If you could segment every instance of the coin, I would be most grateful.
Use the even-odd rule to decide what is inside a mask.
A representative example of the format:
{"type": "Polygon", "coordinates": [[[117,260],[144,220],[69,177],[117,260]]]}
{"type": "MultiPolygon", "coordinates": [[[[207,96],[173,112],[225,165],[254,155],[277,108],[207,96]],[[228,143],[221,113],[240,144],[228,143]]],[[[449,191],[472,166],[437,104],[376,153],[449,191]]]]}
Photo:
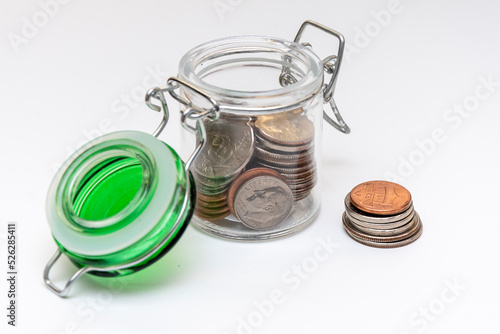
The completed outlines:
{"type": "Polygon", "coordinates": [[[366,233],[358,228],[350,221],[344,212],[343,219],[344,228],[360,239],[375,242],[381,242],[379,243],[388,242],[400,241],[411,237],[419,229],[421,224],[417,214],[415,215],[410,223],[410,228],[408,228],[399,233],[387,235],[371,234],[366,233]]]}
{"type": "Polygon", "coordinates": [[[258,118],[255,122],[255,127],[257,128],[259,135],[269,141],[278,144],[290,146],[297,146],[304,145],[312,141],[314,134],[314,124],[304,115],[300,114],[294,115],[289,113],[286,117],[281,117],[278,115],[258,118]]]}
{"type": "Polygon", "coordinates": [[[236,194],[239,189],[244,183],[253,178],[257,176],[261,176],[265,175],[272,176],[279,178],[286,182],[286,180],[277,172],[271,169],[267,168],[257,167],[258,168],[253,168],[239,175],[234,181],[231,185],[228,191],[228,204],[231,212],[236,216],[234,209],[234,203],[236,194]]]}
{"type": "Polygon", "coordinates": [[[235,188],[231,187],[229,196],[230,200],[230,209],[239,220],[247,227],[258,230],[268,229],[278,225],[286,219],[292,210],[294,199],[292,191],[284,179],[274,171],[265,169],[255,169],[246,172],[240,176],[243,179],[236,184],[235,188]]]}
{"type": "Polygon", "coordinates": [[[412,243],[418,239],[421,235],[423,230],[423,225],[419,217],[417,215],[418,219],[418,228],[415,233],[406,239],[400,240],[401,241],[385,242],[371,241],[363,239],[358,237],[347,229],[345,229],[349,236],[356,241],[362,244],[373,247],[378,248],[393,248],[405,246],[412,243]]]}
{"type": "Polygon", "coordinates": [[[410,193],[407,189],[400,185],[392,182],[384,181],[369,181],[361,184],[355,187],[350,193],[350,198],[354,206],[363,211],[366,212],[379,215],[393,215],[405,211],[410,206],[412,202],[410,193]]]}
{"type": "Polygon", "coordinates": [[[369,224],[376,224],[383,225],[395,222],[398,222],[412,214],[414,210],[412,203],[409,208],[402,212],[398,214],[390,216],[386,216],[376,215],[364,212],[355,207],[352,203],[350,199],[350,193],[345,198],[345,202],[344,202],[348,215],[354,218],[362,221],[369,224]]]}
{"type": "Polygon", "coordinates": [[[230,213],[228,209],[227,211],[217,214],[218,215],[208,214],[207,213],[197,210],[199,209],[195,209],[195,213],[197,217],[210,221],[216,221],[226,217],[231,214],[230,213]]]}
{"type": "Polygon", "coordinates": [[[253,155],[254,145],[254,139],[252,127],[246,122],[232,122],[227,119],[222,118],[215,121],[208,120],[204,120],[205,127],[207,136],[205,144],[194,161],[192,169],[194,175],[198,180],[209,179],[215,180],[222,179],[224,183],[233,176],[239,173],[245,166],[253,155]]]}
{"type": "Polygon", "coordinates": [[[225,191],[223,192],[213,196],[207,195],[197,192],[197,196],[196,199],[201,201],[204,202],[216,202],[223,201],[227,200],[227,191],[225,191]]]}
{"type": "Polygon", "coordinates": [[[287,153],[293,153],[302,151],[306,151],[313,148],[313,141],[307,142],[303,144],[299,145],[289,145],[277,144],[268,140],[265,139],[258,135],[258,131],[255,135],[257,145],[265,149],[284,152],[287,153]]]}
{"type": "Polygon", "coordinates": [[[296,165],[300,165],[312,160],[313,156],[312,151],[308,150],[304,151],[300,151],[295,153],[282,153],[278,151],[268,150],[262,148],[256,145],[255,156],[258,158],[265,161],[273,161],[277,163],[288,164],[292,163],[296,165]]]}
{"type": "Polygon", "coordinates": [[[423,227],[421,219],[414,209],[411,194],[403,187],[395,183],[384,181],[372,181],[363,183],[357,186],[346,196],[344,201],[346,210],[343,214],[342,219],[345,230],[350,237],[361,244],[381,248],[389,248],[400,247],[411,243],[418,239],[422,233],[423,227]]]}
{"type": "Polygon", "coordinates": [[[374,228],[358,224],[360,223],[355,221],[349,215],[345,212],[347,220],[351,223],[360,231],[373,236],[386,236],[397,235],[405,232],[410,229],[415,225],[416,221],[413,215],[408,218],[412,219],[407,220],[406,224],[393,228],[388,228],[380,229],[378,225],[374,228]]]}
{"type": "Polygon", "coordinates": [[[346,213],[350,221],[354,223],[358,226],[365,228],[379,230],[385,230],[396,229],[401,227],[409,223],[413,219],[414,211],[412,210],[408,216],[400,220],[388,221],[384,223],[372,223],[365,220],[359,219],[352,216],[352,212],[346,211],[346,213]]]}

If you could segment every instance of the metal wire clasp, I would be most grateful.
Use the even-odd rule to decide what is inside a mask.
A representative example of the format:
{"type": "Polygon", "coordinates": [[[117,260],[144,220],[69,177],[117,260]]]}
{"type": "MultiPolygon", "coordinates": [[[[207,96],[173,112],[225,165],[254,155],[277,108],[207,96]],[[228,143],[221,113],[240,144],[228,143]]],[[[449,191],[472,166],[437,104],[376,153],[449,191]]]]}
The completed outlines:
{"type": "Polygon", "coordinates": [[[169,119],[169,112],[164,93],[167,92],[176,100],[184,106],[181,110],[181,125],[190,132],[198,135],[199,141],[195,150],[186,163],[186,171],[188,171],[192,162],[205,144],[206,134],[205,128],[203,122],[203,118],[209,118],[215,121],[219,116],[220,107],[216,100],[201,90],[181,79],[174,77],[170,77],[167,81],[166,86],[161,88],[155,87],[149,89],[146,95],[145,101],[148,107],[155,111],[163,111],[163,120],[154,132],[153,136],[158,137],[163,130],[169,119]],[[208,108],[203,108],[195,105],[188,99],[176,91],[181,88],[185,90],[185,94],[189,91],[200,97],[207,102],[211,106],[208,108]],[[160,104],[153,103],[153,99],[159,100],[160,104]],[[194,125],[189,123],[190,120],[195,121],[194,125]]]}
{"type": "MultiPolygon", "coordinates": [[[[338,50],[336,55],[331,55],[322,60],[324,70],[326,73],[331,74],[330,82],[324,84],[323,88],[324,104],[329,103],[337,121],[333,120],[324,110],[323,114],[323,118],[332,126],[338,130],[346,134],[350,134],[350,128],[344,121],[337,107],[333,97],[340,67],[342,61],[345,44],[345,40],[342,34],[336,31],[318,23],[307,19],[301,26],[294,40],[295,43],[300,43],[301,38],[304,31],[307,26],[310,25],[327,33],[334,36],[338,39],[338,50]]],[[[280,82],[283,86],[297,82],[297,80],[290,72],[290,68],[284,65],[280,78],[280,82]]],[[[312,45],[304,42],[300,44],[310,47],[312,45]]],[[[292,59],[285,59],[289,63],[292,59]]]]}

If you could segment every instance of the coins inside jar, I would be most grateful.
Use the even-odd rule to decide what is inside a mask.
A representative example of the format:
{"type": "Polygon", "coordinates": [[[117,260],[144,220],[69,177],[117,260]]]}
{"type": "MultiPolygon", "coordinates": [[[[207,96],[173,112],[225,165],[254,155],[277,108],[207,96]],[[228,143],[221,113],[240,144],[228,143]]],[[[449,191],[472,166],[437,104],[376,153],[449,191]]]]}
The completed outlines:
{"type": "Polygon", "coordinates": [[[246,166],[252,157],[254,150],[254,138],[253,129],[250,124],[250,118],[236,120],[222,117],[215,121],[209,120],[204,120],[204,124],[206,131],[206,143],[194,161],[191,169],[195,181],[197,192],[197,199],[195,209],[195,214],[201,218],[206,219],[211,221],[223,218],[230,214],[227,202],[227,191],[233,180],[246,166]]]}
{"type": "Polygon", "coordinates": [[[291,187],[295,201],[301,200],[309,195],[317,180],[315,163],[314,158],[314,127],[312,122],[304,115],[296,112],[294,113],[289,112],[279,116],[265,116],[257,118],[255,122],[255,133],[256,139],[255,146],[255,162],[257,166],[269,168],[279,172],[284,177],[291,187]]]}
{"type": "Polygon", "coordinates": [[[314,125],[304,114],[304,109],[299,108],[271,115],[246,117],[230,114],[221,115],[216,121],[204,120],[207,137],[205,145],[195,160],[191,169],[196,184],[197,196],[195,214],[200,218],[214,222],[231,214],[246,227],[255,230],[270,229],[284,221],[289,215],[294,206],[294,202],[302,200],[309,196],[317,181],[317,174],[314,153],[314,125]],[[253,190],[246,193],[247,188],[253,190]]]}
{"type": "Polygon", "coordinates": [[[400,185],[391,182],[383,181],[372,181],[363,183],[355,187],[345,198],[345,206],[346,210],[342,217],[343,224],[346,231],[351,238],[360,243],[366,245],[379,248],[391,248],[404,246],[413,242],[419,238],[422,233],[423,226],[419,216],[414,209],[410,192],[405,188],[400,185]]]}

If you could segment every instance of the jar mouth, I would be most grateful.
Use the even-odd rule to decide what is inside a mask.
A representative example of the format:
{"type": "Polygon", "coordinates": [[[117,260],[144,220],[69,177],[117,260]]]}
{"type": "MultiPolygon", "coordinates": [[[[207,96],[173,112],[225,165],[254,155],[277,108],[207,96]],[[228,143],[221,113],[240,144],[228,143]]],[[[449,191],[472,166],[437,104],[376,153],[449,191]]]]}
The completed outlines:
{"type": "MultiPolygon", "coordinates": [[[[323,69],[322,62],[314,52],[309,48],[297,43],[277,38],[261,36],[237,36],[214,40],[200,45],[187,52],[181,60],[179,66],[179,77],[187,81],[212,97],[221,105],[221,109],[229,110],[233,112],[266,109],[268,113],[270,109],[281,109],[284,105],[297,104],[320,91],[323,84],[323,69]],[[284,68],[290,71],[296,79],[295,83],[284,86],[280,86],[280,75],[284,68]]],[[[195,102],[199,102],[194,92],[184,91],[187,97],[195,102]]]]}

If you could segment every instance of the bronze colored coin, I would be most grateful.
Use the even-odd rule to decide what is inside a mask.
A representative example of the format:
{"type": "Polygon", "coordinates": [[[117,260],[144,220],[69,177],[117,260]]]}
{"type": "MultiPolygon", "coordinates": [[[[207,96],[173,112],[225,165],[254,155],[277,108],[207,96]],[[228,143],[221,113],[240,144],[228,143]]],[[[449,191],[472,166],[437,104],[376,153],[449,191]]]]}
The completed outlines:
{"type": "Polygon", "coordinates": [[[216,210],[225,207],[227,208],[228,204],[226,200],[221,201],[217,202],[205,202],[199,199],[198,198],[194,206],[207,210],[216,210]]]}
{"type": "Polygon", "coordinates": [[[407,238],[399,241],[386,242],[372,241],[360,238],[354,234],[348,229],[344,225],[345,230],[350,237],[356,241],[364,245],[373,247],[378,248],[393,248],[405,246],[412,243],[418,239],[421,235],[423,230],[423,225],[420,219],[417,214],[418,221],[417,224],[418,227],[414,234],[407,238]]]}
{"type": "Polygon", "coordinates": [[[240,187],[249,180],[255,177],[260,176],[273,176],[281,179],[286,182],[286,180],[282,177],[280,173],[268,168],[257,167],[249,170],[241,174],[234,180],[229,189],[228,194],[228,205],[231,212],[236,216],[234,212],[234,202],[236,194],[240,187]]]}
{"type": "Polygon", "coordinates": [[[304,115],[299,114],[297,115],[287,114],[287,117],[281,117],[277,115],[274,117],[270,116],[258,118],[255,122],[255,125],[260,135],[267,140],[277,144],[293,146],[298,145],[305,145],[312,141],[314,134],[314,124],[304,115]]]}
{"type": "Polygon", "coordinates": [[[228,209],[226,212],[225,212],[215,215],[206,214],[196,209],[195,208],[194,214],[199,218],[204,219],[210,221],[216,221],[224,218],[231,214],[228,209]]]}
{"type": "Polygon", "coordinates": [[[381,226],[380,229],[384,229],[382,226],[389,228],[393,228],[401,226],[405,224],[405,223],[400,222],[404,219],[411,219],[410,215],[413,215],[414,210],[413,203],[404,211],[400,213],[394,215],[386,216],[367,213],[362,211],[357,208],[351,203],[350,194],[347,194],[344,202],[347,214],[354,219],[358,220],[364,223],[369,224],[365,227],[373,227],[369,225],[375,226],[374,228],[378,228],[377,226],[381,226]]]}
{"type": "Polygon", "coordinates": [[[366,212],[379,215],[390,215],[397,214],[405,210],[410,206],[412,202],[410,193],[407,189],[400,185],[389,181],[369,181],[356,186],[350,193],[350,197],[352,204],[360,210],[366,212]]]}
{"type": "Polygon", "coordinates": [[[226,205],[216,208],[208,208],[197,205],[195,205],[196,210],[207,215],[209,215],[216,216],[221,214],[224,213],[229,210],[228,206],[226,205]]]}
{"type": "Polygon", "coordinates": [[[203,194],[204,193],[197,192],[197,200],[200,200],[204,202],[214,202],[225,201],[227,198],[227,191],[212,196],[203,194]]]}

